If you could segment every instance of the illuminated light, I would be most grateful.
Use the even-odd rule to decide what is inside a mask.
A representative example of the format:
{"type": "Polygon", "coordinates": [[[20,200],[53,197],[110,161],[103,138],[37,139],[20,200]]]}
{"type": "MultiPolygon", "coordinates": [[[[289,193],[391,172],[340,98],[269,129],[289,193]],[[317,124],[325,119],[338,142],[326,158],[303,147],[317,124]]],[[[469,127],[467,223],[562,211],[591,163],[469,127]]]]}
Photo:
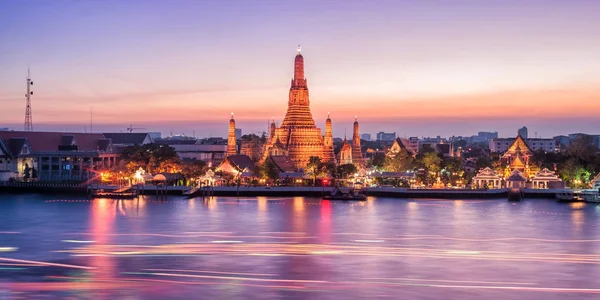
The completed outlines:
{"type": "Polygon", "coordinates": [[[27,260],[4,258],[0,257],[0,261],[14,262],[21,263],[36,264],[42,266],[50,266],[61,267],[79,269],[85,269],[90,270],[96,268],[83,266],[65,264],[53,263],[44,262],[27,260]]]}
{"type": "Polygon", "coordinates": [[[454,250],[450,250],[452,251],[448,251],[445,253],[452,254],[469,255],[478,255],[481,253],[477,251],[466,251],[454,250]]]}
{"type": "Polygon", "coordinates": [[[310,252],[311,254],[320,255],[337,254],[342,254],[345,252],[339,251],[314,251],[310,252]]]}
{"type": "Polygon", "coordinates": [[[354,242],[365,243],[382,243],[385,241],[383,240],[354,240],[354,242]]]}
{"type": "Polygon", "coordinates": [[[480,281],[458,280],[453,280],[431,279],[409,278],[364,278],[367,280],[384,280],[407,281],[416,281],[435,282],[458,283],[464,283],[487,284],[503,284],[526,285],[539,285],[535,283],[523,282],[513,282],[491,281],[480,281]]]}
{"type": "Polygon", "coordinates": [[[280,276],[276,274],[262,273],[250,273],[228,272],[211,271],[197,270],[192,270],[172,269],[144,269],[145,271],[160,272],[180,272],[201,273],[219,274],[230,275],[237,275],[258,276],[280,276]]]}
{"type": "Polygon", "coordinates": [[[243,243],[242,241],[228,240],[218,240],[214,241],[210,241],[213,243],[243,243]]]}
{"type": "Polygon", "coordinates": [[[86,240],[62,240],[62,242],[71,243],[93,243],[96,241],[86,240]]]}
{"type": "Polygon", "coordinates": [[[13,252],[18,250],[20,248],[16,247],[0,247],[0,252],[13,252]]]}
{"type": "Polygon", "coordinates": [[[184,277],[192,278],[215,279],[226,279],[246,281],[252,281],[275,282],[280,282],[303,283],[329,283],[328,281],[316,280],[299,280],[277,279],[264,279],[260,278],[238,277],[217,276],[201,275],[184,274],[160,273],[149,273],[149,275],[161,276],[184,277]]]}

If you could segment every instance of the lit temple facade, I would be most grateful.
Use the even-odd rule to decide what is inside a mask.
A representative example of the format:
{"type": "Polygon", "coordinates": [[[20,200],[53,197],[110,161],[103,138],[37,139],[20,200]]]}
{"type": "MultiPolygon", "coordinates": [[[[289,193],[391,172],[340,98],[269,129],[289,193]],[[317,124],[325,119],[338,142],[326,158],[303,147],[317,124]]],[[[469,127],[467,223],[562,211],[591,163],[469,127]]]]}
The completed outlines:
{"type": "Polygon", "coordinates": [[[504,176],[505,178],[510,177],[514,170],[519,171],[526,178],[530,178],[534,176],[540,170],[535,166],[529,165],[529,160],[533,153],[527,143],[522,136],[518,135],[514,142],[510,146],[506,152],[502,155],[501,160],[506,163],[506,167],[504,176]]]}
{"type": "Polygon", "coordinates": [[[333,152],[333,139],[331,135],[331,121],[328,117],[325,140],[322,135],[321,131],[316,125],[311,113],[310,108],[309,93],[307,85],[307,81],[304,75],[304,61],[299,48],[295,58],[294,67],[294,74],[289,92],[288,109],[281,126],[277,127],[272,123],[262,160],[266,160],[271,155],[276,156],[285,155],[296,168],[305,168],[308,163],[311,156],[316,156],[324,160],[332,161],[334,159],[333,152]],[[325,141],[327,140],[327,148],[325,141]]]}
{"type": "Polygon", "coordinates": [[[226,156],[230,156],[238,154],[237,153],[237,143],[235,131],[235,121],[233,117],[233,113],[232,112],[231,117],[229,122],[228,137],[227,148],[226,152],[226,156]]]}
{"type": "Polygon", "coordinates": [[[363,159],[361,147],[361,143],[359,129],[359,124],[357,120],[357,117],[355,117],[355,121],[353,127],[352,151],[352,160],[354,164],[358,167],[362,167],[364,166],[363,161],[363,159]]]}

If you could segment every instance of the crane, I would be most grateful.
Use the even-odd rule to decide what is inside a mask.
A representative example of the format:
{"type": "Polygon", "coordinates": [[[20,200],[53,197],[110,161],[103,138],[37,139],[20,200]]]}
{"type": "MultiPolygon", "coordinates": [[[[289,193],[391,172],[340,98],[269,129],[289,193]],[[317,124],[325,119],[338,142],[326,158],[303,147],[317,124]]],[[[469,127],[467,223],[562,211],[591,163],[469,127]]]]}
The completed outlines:
{"type": "Polygon", "coordinates": [[[129,124],[131,125],[127,128],[125,129],[130,133],[134,132],[132,131],[135,130],[141,130],[146,128],[134,128],[132,124],[129,124]]]}

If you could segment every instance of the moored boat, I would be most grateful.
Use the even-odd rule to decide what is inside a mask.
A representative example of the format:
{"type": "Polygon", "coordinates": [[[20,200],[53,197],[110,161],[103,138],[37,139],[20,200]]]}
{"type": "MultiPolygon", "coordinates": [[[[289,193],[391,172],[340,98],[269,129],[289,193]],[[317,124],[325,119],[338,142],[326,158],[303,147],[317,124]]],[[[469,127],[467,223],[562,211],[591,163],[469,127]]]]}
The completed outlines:
{"type": "Polygon", "coordinates": [[[356,201],[365,201],[368,197],[364,194],[351,189],[345,190],[339,189],[341,188],[337,188],[331,193],[332,194],[327,196],[323,196],[322,200],[335,200],[356,201]]]}

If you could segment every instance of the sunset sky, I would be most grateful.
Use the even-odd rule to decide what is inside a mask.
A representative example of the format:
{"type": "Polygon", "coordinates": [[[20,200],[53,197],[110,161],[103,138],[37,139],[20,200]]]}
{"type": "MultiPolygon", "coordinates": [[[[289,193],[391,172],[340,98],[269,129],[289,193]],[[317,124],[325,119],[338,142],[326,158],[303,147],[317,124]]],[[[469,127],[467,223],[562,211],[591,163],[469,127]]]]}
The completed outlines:
{"type": "Polygon", "coordinates": [[[282,120],[285,113],[296,46],[302,45],[313,115],[319,127],[323,128],[327,112],[331,112],[335,137],[351,131],[351,123],[357,114],[363,132],[394,131],[401,136],[472,135],[479,131],[499,131],[501,136],[514,136],[518,127],[528,125],[530,133],[544,137],[575,132],[600,134],[600,1],[568,0],[377,1],[329,0],[285,1],[281,0],[157,1],[32,1],[2,0],[0,4],[0,126],[22,131],[25,106],[25,76],[30,65],[35,91],[32,104],[34,130],[82,130],[89,125],[91,107],[95,131],[124,131],[130,124],[167,135],[171,132],[200,136],[225,136],[230,113],[235,112],[237,124],[246,133],[265,130],[268,119],[282,120]]]}

